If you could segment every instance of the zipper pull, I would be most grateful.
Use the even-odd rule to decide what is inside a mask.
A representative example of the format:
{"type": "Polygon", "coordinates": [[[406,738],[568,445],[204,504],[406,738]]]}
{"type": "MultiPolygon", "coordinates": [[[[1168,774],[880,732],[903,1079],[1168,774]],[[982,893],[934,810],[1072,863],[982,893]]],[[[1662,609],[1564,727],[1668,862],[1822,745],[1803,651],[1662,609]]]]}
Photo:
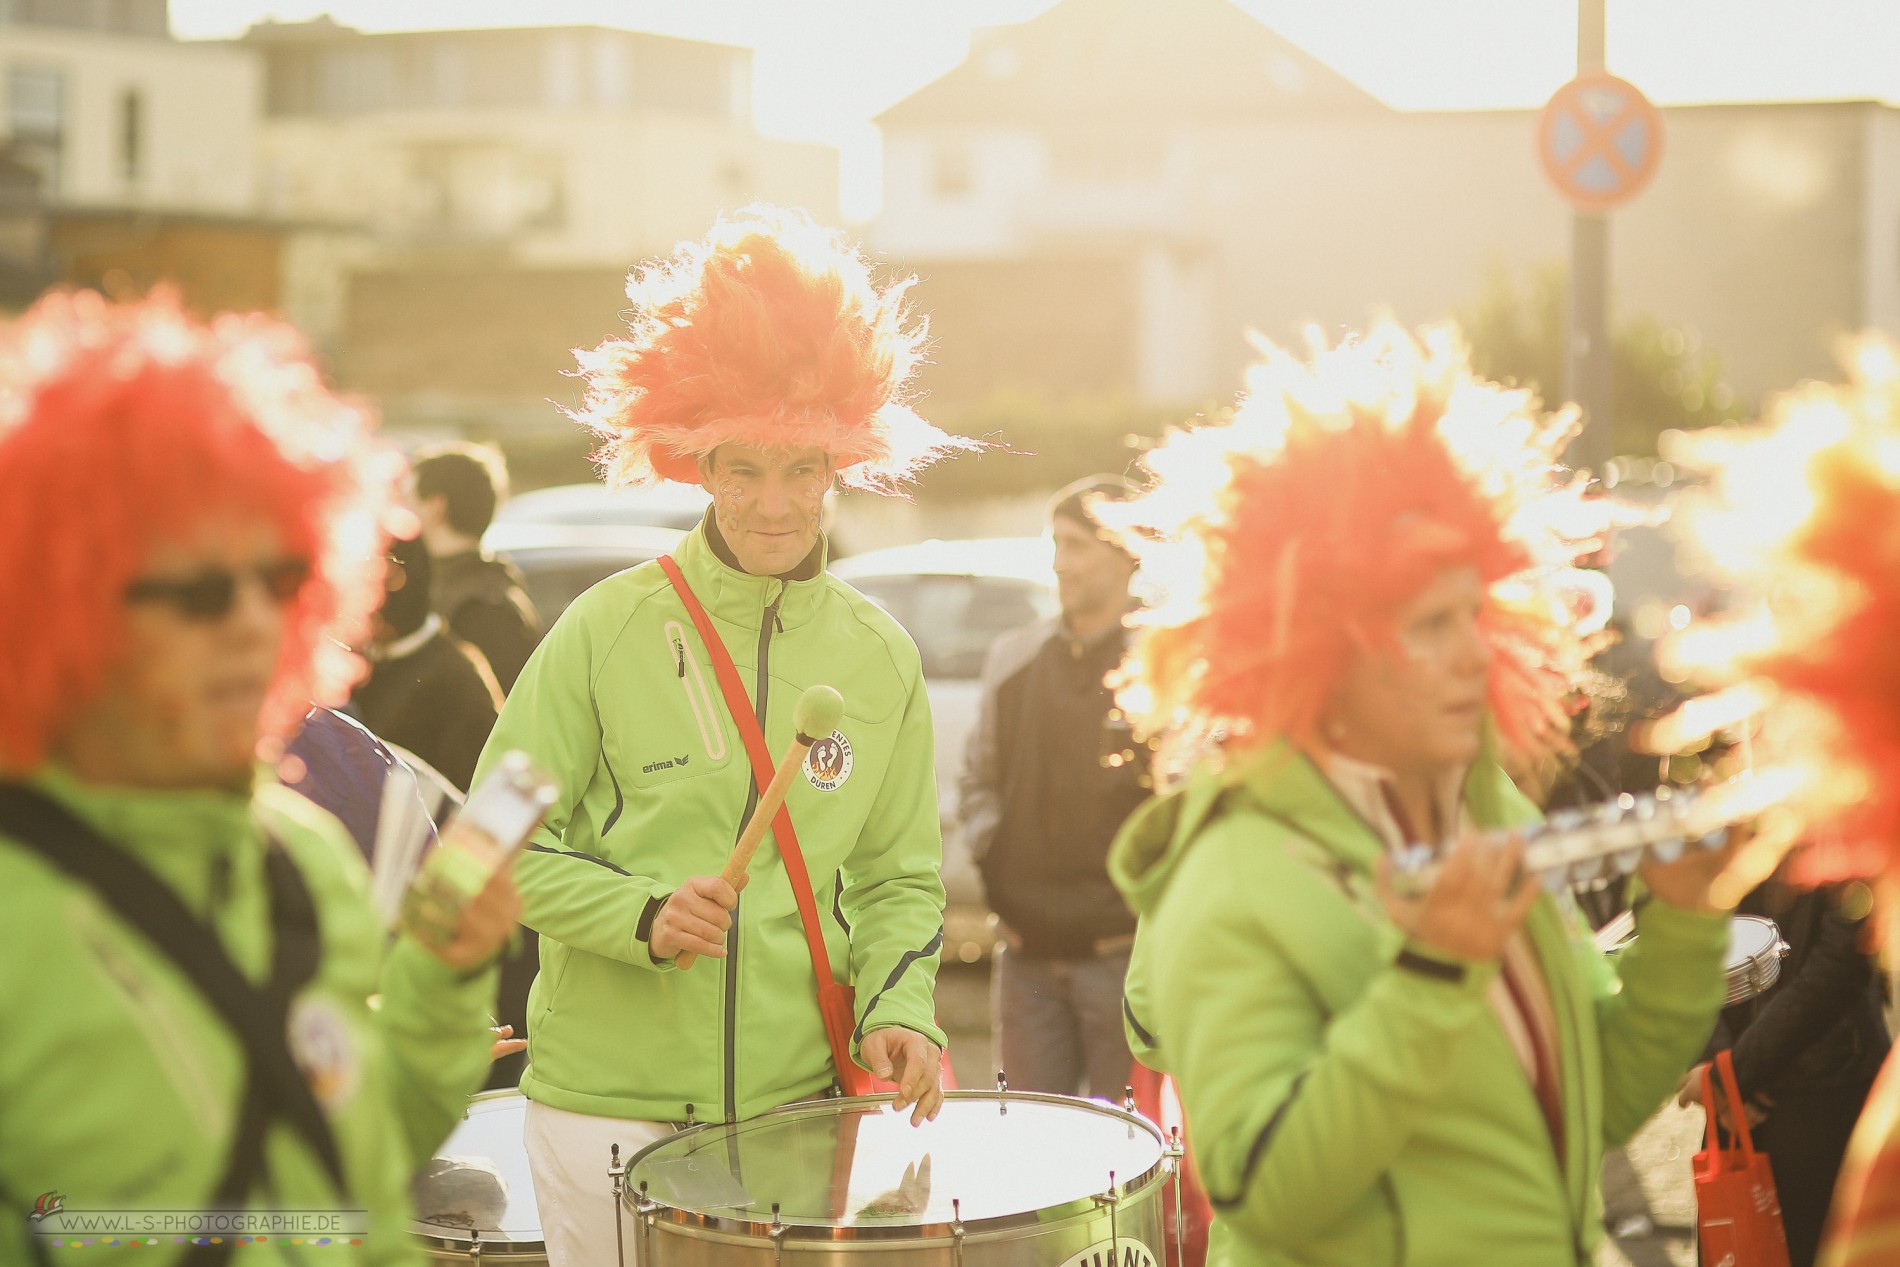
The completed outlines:
{"type": "Polygon", "coordinates": [[[780,612],[780,608],[786,588],[781,584],[781,588],[778,594],[766,607],[765,614],[770,620],[776,633],[784,633],[780,612]]]}
{"type": "Polygon", "coordinates": [[[678,676],[682,681],[686,675],[686,668],[683,641],[675,640],[673,645],[676,653],[677,671],[678,676]]]}

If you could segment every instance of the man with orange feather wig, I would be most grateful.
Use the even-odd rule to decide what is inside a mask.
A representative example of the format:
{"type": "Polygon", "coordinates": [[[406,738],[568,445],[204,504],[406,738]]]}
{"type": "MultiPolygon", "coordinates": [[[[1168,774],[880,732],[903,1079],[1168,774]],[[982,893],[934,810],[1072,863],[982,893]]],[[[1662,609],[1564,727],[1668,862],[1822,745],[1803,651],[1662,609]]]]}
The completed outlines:
{"type": "Polygon", "coordinates": [[[313,700],[339,702],[359,667],[347,651],[378,599],[388,497],[401,461],[368,440],[364,414],[326,392],[293,331],[262,316],[197,324],[168,297],[121,305],[82,293],[50,296],[0,332],[0,866],[0,999],[10,1032],[0,1054],[0,1260],[28,1261],[80,1240],[57,1209],[201,1211],[208,1219],[138,1244],[157,1262],[207,1262],[274,1252],[249,1247],[243,1211],[331,1212],[342,1261],[396,1263],[417,1256],[406,1234],[409,1174],[449,1132],[487,1068],[496,956],[519,906],[505,875],[472,904],[447,943],[405,933],[389,948],[365,897],[361,858],[338,822],[258,770],[313,700]]]}
{"type": "Polygon", "coordinates": [[[1600,1233],[1598,1159],[1661,1105],[1699,1049],[1722,998],[1726,921],[1706,906],[1716,852],[1648,866],[1638,945],[1613,969],[1594,952],[1580,919],[1523,873],[1518,839],[1477,834],[1531,824],[1536,812],[1499,767],[1499,746],[1521,755],[1560,745],[1564,697],[1586,651],[1565,569],[1597,544],[1608,513],[1557,465],[1568,419],[1539,417],[1528,395],[1473,380],[1454,330],[1430,329],[1417,340],[1392,325],[1303,362],[1270,347],[1232,421],[1173,433],[1145,459],[1153,486],[1128,507],[1105,506],[1164,589],[1123,668],[1122,702],[1149,734],[1189,737],[1201,754],[1176,787],[1136,813],[1115,844],[1110,870],[1142,919],[1125,1004],[1136,1055],[1178,1080],[1200,1174],[1216,1209],[1211,1264],[1585,1264],[1600,1233]],[[1438,851],[1437,873],[1425,887],[1394,882],[1389,855],[1420,843],[1438,851]]]}
{"type": "Polygon", "coordinates": [[[509,749],[524,748],[559,779],[564,793],[519,866],[526,924],[540,932],[541,966],[529,1000],[527,1143],[550,1260],[558,1265],[612,1261],[617,1213],[599,1178],[614,1145],[625,1157],[686,1121],[737,1121],[831,1089],[854,1062],[899,1084],[898,1103],[920,1120],[941,1106],[933,1000],[944,901],[930,715],[917,649],[894,619],[828,573],[822,512],[833,483],[888,490],[939,453],[969,445],[923,422],[905,399],[922,337],[899,284],[880,288],[857,253],[801,215],[760,208],[631,277],[629,331],[578,355],[587,393],[577,417],[606,440],[599,455],[611,483],[700,483],[712,494],[709,513],[670,556],[678,575],[649,562],[596,585],[564,612],[515,683],[477,772],[509,749]],[[755,715],[774,760],[790,746],[800,693],[817,684],[835,685],[845,700],[844,719],[818,742],[786,796],[831,977],[856,987],[855,1009],[834,1052],[816,1001],[818,980],[782,838],[736,887],[719,874],[761,791],[736,718],[755,715]],[[743,696],[722,686],[713,651],[730,656],[743,696]],[[716,648],[703,639],[687,596],[704,606],[716,648]]]}
{"type": "MultiPolygon", "coordinates": [[[[1894,653],[1900,624],[1900,349],[1883,337],[1868,336],[1851,345],[1846,385],[1808,384],[1777,399],[1764,425],[1691,433],[1681,458],[1708,476],[1706,492],[1684,508],[1695,541],[1743,597],[1732,616],[1683,630],[1666,649],[1672,669],[1714,688],[1669,719],[1664,740],[1679,744],[1733,724],[1752,730],[1753,780],[1780,796],[1723,883],[1737,897],[1768,876],[1799,841],[1785,871],[1797,884],[1866,879],[1876,895],[1872,920],[1888,953],[1894,945],[1896,884],[1900,882],[1900,658],[1894,653]]],[[[1900,1070],[1890,1055],[1856,1127],[1835,1191],[1829,1229],[1818,1261],[1831,1267],[1868,1267],[1900,1261],[1900,1070]]]]}

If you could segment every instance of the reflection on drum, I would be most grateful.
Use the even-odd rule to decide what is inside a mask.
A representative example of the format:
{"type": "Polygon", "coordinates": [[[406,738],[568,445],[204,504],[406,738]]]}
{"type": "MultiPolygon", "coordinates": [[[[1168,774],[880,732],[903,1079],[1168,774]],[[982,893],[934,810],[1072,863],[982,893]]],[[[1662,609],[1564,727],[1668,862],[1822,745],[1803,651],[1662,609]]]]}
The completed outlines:
{"type": "Polygon", "coordinates": [[[620,1196],[626,1261],[646,1267],[752,1267],[791,1260],[812,1267],[835,1260],[863,1267],[970,1264],[978,1267],[1164,1267],[1165,1220],[1179,1219],[1178,1147],[1137,1114],[1091,1100],[1003,1091],[949,1091],[939,1118],[916,1128],[883,1097],[861,1097],[794,1104],[737,1124],[696,1126],[645,1148],[625,1164],[620,1196]]]}
{"type": "MultiPolygon", "coordinates": [[[[1760,916],[1741,915],[1731,917],[1728,949],[1724,961],[1726,988],[1725,1008],[1751,1001],[1767,991],[1778,979],[1781,961],[1789,949],[1774,921],[1760,916]]],[[[1626,911],[1597,932],[1596,941],[1598,948],[1607,953],[1620,953],[1636,942],[1632,917],[1626,911]]]]}
{"type": "Polygon", "coordinates": [[[524,1141],[526,1099],[519,1092],[503,1090],[473,1096],[463,1120],[435,1158],[411,1184],[417,1217],[410,1232],[424,1243],[426,1256],[433,1262],[475,1262],[505,1264],[509,1267],[540,1267],[548,1263],[524,1141]]]}

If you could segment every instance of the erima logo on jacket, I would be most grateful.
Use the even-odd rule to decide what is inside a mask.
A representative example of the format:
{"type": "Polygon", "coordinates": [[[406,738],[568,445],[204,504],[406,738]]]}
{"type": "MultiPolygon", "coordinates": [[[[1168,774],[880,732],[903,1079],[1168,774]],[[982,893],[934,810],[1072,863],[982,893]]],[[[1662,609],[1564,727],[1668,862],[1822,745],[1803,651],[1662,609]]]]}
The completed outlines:
{"type": "Polygon", "coordinates": [[[688,764],[690,754],[684,754],[675,758],[651,763],[642,767],[642,773],[648,774],[680,767],[684,767],[688,764]]]}

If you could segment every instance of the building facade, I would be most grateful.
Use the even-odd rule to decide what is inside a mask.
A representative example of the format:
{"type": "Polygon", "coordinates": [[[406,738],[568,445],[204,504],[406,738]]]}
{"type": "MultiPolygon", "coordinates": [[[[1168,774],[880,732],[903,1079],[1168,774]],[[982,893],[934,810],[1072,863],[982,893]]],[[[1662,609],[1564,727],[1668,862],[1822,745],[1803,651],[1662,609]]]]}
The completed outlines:
{"type": "Polygon", "coordinates": [[[836,219],[837,153],[826,147],[762,137],[751,122],[751,50],[608,28],[560,27],[367,34],[322,19],[309,23],[257,25],[243,40],[263,61],[267,94],[261,134],[261,207],[274,215],[348,219],[366,225],[390,258],[422,252],[485,253],[531,267],[624,266],[702,232],[720,214],[759,200],[805,207],[821,220],[836,219]]]}
{"type": "MultiPolygon", "coordinates": [[[[1446,318],[1474,303],[1498,272],[1519,277],[1568,261],[1571,212],[1538,167],[1535,111],[1400,112],[1383,106],[1225,0],[1187,0],[1161,7],[1135,0],[1067,0],[1030,22],[985,33],[962,66],[881,115],[887,154],[884,207],[872,233],[877,246],[920,273],[919,302],[929,305],[933,280],[970,306],[936,318],[941,342],[931,389],[944,401],[978,400],[997,391],[1064,390],[1060,377],[1039,383],[1027,354],[1003,373],[959,353],[955,332],[989,305],[964,280],[979,265],[1001,302],[1049,262],[1088,252],[1098,268],[1119,270],[1132,297],[1126,339],[1133,349],[1116,388],[1155,403],[1231,400],[1249,360],[1248,329],[1285,342],[1310,323],[1335,336],[1387,313],[1410,325],[1446,318]]],[[[1663,158],[1653,185],[1612,219],[1612,298],[1615,311],[1692,329],[1748,399],[1833,370],[1839,336],[1869,325],[1900,334],[1900,112],[1880,103],[1840,102],[1676,106],[1665,109],[1663,158]]],[[[1072,361],[1063,324],[1041,331],[1048,365],[1072,361]]]]}

